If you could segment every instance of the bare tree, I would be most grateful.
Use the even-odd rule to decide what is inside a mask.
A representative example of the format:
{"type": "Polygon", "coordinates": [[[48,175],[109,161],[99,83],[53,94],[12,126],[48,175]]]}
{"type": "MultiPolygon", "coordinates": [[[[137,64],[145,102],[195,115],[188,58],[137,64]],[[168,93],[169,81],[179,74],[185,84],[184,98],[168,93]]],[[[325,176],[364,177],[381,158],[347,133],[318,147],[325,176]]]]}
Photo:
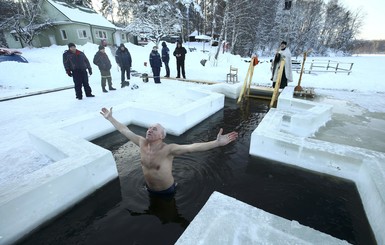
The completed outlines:
{"type": "Polygon", "coordinates": [[[116,9],[116,5],[114,1],[115,0],[102,0],[101,3],[102,5],[99,11],[100,11],[103,16],[108,19],[111,19],[112,23],[115,23],[114,16],[114,9],[116,9]]]}
{"type": "Polygon", "coordinates": [[[135,35],[139,35],[142,33],[146,33],[158,44],[162,37],[173,33],[177,31],[180,27],[182,23],[182,15],[180,11],[174,5],[167,2],[162,2],[155,5],[149,5],[141,3],[138,3],[133,10],[133,13],[135,17],[125,28],[127,32],[128,31],[135,35]]]}
{"type": "Polygon", "coordinates": [[[311,48],[314,48],[318,46],[319,33],[321,32],[323,20],[323,7],[324,5],[323,0],[314,0],[310,1],[306,0],[297,0],[295,4],[291,10],[294,11],[290,24],[291,25],[290,32],[287,38],[290,43],[291,50],[294,55],[298,55],[303,52],[311,48]]]}
{"type": "Polygon", "coordinates": [[[3,20],[1,27],[2,28],[16,32],[17,37],[21,39],[21,41],[31,47],[34,38],[41,33],[41,31],[51,26],[52,26],[51,20],[42,18],[40,5],[38,0],[24,1],[26,2],[21,1],[17,3],[16,2],[17,8],[12,10],[12,16],[3,20]]]}
{"type": "Polygon", "coordinates": [[[18,7],[15,2],[14,2],[10,0],[5,0],[7,1],[1,1],[0,4],[0,46],[4,47],[8,47],[8,46],[5,39],[4,32],[5,30],[9,30],[9,20],[12,19],[13,15],[13,13],[17,12],[17,9],[18,7]]]}

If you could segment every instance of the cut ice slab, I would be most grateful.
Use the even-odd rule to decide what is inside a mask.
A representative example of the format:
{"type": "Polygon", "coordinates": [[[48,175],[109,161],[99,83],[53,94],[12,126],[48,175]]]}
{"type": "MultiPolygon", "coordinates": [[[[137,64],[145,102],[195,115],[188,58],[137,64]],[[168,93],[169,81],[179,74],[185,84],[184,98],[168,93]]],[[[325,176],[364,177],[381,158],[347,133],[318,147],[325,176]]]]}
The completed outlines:
{"type": "Polygon", "coordinates": [[[291,221],[269,213],[249,205],[218,192],[214,192],[200,211],[176,243],[176,245],[181,245],[192,244],[197,245],[250,244],[326,244],[332,244],[336,245],[349,243],[343,240],[340,240],[329,235],[300,224],[296,221],[291,221]]]}

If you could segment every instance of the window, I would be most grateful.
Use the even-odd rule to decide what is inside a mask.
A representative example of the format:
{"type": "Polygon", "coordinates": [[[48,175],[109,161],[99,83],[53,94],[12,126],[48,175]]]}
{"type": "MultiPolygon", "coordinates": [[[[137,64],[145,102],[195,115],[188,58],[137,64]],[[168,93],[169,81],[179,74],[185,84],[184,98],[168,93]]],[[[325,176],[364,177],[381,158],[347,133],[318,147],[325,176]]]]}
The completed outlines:
{"type": "Polygon", "coordinates": [[[60,30],[62,39],[65,40],[69,39],[68,38],[65,30],[60,30]]]}
{"type": "Polygon", "coordinates": [[[78,29],[80,30],[77,30],[79,39],[87,39],[87,34],[86,30],[82,29],[78,29]]]}
{"type": "Polygon", "coordinates": [[[121,39],[124,40],[125,40],[125,34],[121,34],[121,39]]]}
{"type": "Polygon", "coordinates": [[[95,30],[95,35],[97,39],[107,39],[107,32],[102,30],[95,30]]]}

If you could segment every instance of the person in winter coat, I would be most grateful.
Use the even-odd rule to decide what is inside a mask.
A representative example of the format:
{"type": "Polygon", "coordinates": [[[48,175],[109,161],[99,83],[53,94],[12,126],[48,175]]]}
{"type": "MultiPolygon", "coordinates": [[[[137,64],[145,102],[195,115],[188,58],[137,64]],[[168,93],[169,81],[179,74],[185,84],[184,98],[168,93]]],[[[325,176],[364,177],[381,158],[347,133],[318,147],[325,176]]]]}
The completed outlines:
{"type": "Polygon", "coordinates": [[[154,82],[158,84],[161,83],[160,80],[160,72],[162,65],[162,61],[159,53],[158,52],[158,47],[156,46],[154,46],[150,54],[149,59],[150,65],[152,69],[154,77],[154,82]]]}
{"type": "Polygon", "coordinates": [[[101,45],[99,46],[99,50],[95,55],[93,61],[94,64],[97,65],[100,71],[101,75],[101,81],[102,91],[105,93],[109,92],[105,89],[106,83],[108,81],[109,91],[116,90],[116,89],[112,87],[112,81],[110,69],[112,68],[111,63],[106,53],[105,52],[105,47],[101,45]]]}
{"type": "Polygon", "coordinates": [[[69,43],[68,46],[69,49],[64,52],[63,57],[63,64],[67,75],[73,78],[75,92],[77,100],[82,100],[82,86],[87,97],[96,97],[92,94],[92,90],[89,84],[87,70],[88,70],[89,75],[92,75],[92,69],[88,60],[84,53],[76,49],[76,45],[73,43],[69,43]]]}
{"type": "Polygon", "coordinates": [[[175,78],[180,78],[181,72],[182,70],[182,75],[184,79],[186,78],[185,73],[185,65],[184,60],[185,62],[185,56],[187,52],[187,50],[183,47],[182,46],[181,42],[179,42],[178,41],[177,46],[174,51],[173,54],[176,58],[177,66],[177,77],[175,78]]]}
{"type": "Polygon", "coordinates": [[[162,56],[162,60],[165,65],[166,73],[165,77],[170,77],[169,60],[170,60],[169,51],[170,53],[168,46],[167,48],[167,44],[164,42],[162,42],[162,52],[161,50],[162,56]]]}
{"type": "Polygon", "coordinates": [[[291,54],[290,50],[287,46],[287,42],[286,41],[282,41],[273,61],[272,64],[271,68],[272,72],[272,76],[271,80],[274,81],[272,85],[274,89],[278,76],[278,72],[280,65],[280,61],[285,58],[285,64],[283,70],[282,78],[281,79],[280,88],[285,88],[288,84],[288,82],[292,82],[293,80],[292,73],[291,58],[291,54]]]}
{"type": "Polygon", "coordinates": [[[119,48],[116,52],[116,57],[115,55],[116,61],[117,63],[120,68],[121,72],[121,87],[129,86],[130,75],[130,71],[132,66],[132,61],[130,53],[123,43],[121,43],[119,48]],[[125,76],[126,76],[128,80],[126,83],[125,80],[125,76]]]}

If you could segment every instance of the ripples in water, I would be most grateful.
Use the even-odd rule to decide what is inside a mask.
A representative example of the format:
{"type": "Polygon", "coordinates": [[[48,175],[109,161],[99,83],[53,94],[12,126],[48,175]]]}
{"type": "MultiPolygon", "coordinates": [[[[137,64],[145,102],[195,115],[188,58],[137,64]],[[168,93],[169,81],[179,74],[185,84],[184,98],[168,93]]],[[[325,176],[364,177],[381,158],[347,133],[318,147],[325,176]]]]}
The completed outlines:
{"type": "MultiPolygon", "coordinates": [[[[167,135],[167,143],[189,144],[195,142],[202,142],[215,139],[219,129],[223,128],[225,133],[235,130],[240,134],[238,140],[226,146],[208,151],[179,156],[174,159],[173,170],[174,177],[178,185],[176,195],[168,199],[150,197],[144,187],[144,180],[138,152],[134,146],[130,145],[125,137],[115,132],[93,142],[114,152],[119,174],[119,185],[107,190],[103,188],[88,204],[81,205],[22,244],[93,244],[174,244],[205,203],[213,191],[218,191],[266,211],[291,220],[296,220],[303,224],[354,244],[375,244],[374,238],[364,212],[361,201],[354,183],[343,181],[320,174],[305,171],[282,164],[249,156],[249,147],[251,134],[268,111],[268,101],[256,101],[241,107],[232,100],[226,100],[225,108],[180,136],[167,135]],[[86,218],[80,218],[89,213],[86,218]]],[[[144,136],[146,129],[134,126],[129,127],[136,133],[144,136]]]]}

